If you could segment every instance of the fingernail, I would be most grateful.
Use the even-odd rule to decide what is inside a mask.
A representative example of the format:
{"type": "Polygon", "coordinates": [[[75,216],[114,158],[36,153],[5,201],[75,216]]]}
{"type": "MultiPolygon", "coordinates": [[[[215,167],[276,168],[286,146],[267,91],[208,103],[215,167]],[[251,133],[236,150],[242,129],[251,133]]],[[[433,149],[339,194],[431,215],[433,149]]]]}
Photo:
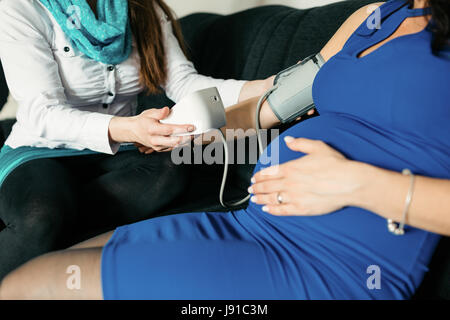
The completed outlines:
{"type": "Polygon", "coordinates": [[[265,206],[262,208],[262,212],[263,211],[268,213],[269,212],[269,208],[266,206],[265,206]]]}
{"type": "Polygon", "coordinates": [[[254,183],[252,184],[256,183],[256,179],[254,177],[251,179],[251,183],[254,183]]]}
{"type": "Polygon", "coordinates": [[[284,138],[284,141],[287,143],[293,142],[295,139],[292,137],[288,136],[284,138]]]}
{"type": "Polygon", "coordinates": [[[248,189],[248,193],[252,194],[253,192],[253,187],[249,187],[248,189]]]}
{"type": "Polygon", "coordinates": [[[190,126],[189,128],[188,126],[188,131],[191,132],[195,131],[195,127],[194,126],[190,126]]]}
{"type": "Polygon", "coordinates": [[[258,202],[257,201],[257,197],[256,196],[252,196],[254,197],[251,197],[250,201],[254,203],[258,202]]]}

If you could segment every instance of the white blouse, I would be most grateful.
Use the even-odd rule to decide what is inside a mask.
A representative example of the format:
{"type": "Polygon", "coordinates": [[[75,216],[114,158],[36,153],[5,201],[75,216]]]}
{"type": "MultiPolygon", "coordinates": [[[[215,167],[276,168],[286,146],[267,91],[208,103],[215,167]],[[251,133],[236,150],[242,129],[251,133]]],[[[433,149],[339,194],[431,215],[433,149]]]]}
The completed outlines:
{"type": "MultiPolygon", "coordinates": [[[[137,96],[143,89],[139,82],[140,60],[134,42],[132,55],[123,63],[116,65],[108,65],[92,60],[73,47],[70,41],[48,10],[37,0],[0,0],[0,57],[11,94],[18,101],[17,121],[5,144],[13,148],[25,146],[56,148],[87,149],[103,153],[112,154],[117,152],[119,145],[110,143],[108,134],[109,123],[114,116],[131,116],[136,114],[137,96]]],[[[244,81],[214,79],[210,77],[199,75],[191,62],[187,60],[173,32],[171,23],[158,6],[165,42],[167,60],[168,82],[163,86],[168,97],[176,102],[191,92],[205,88],[217,86],[226,106],[237,103],[244,81]]]]}

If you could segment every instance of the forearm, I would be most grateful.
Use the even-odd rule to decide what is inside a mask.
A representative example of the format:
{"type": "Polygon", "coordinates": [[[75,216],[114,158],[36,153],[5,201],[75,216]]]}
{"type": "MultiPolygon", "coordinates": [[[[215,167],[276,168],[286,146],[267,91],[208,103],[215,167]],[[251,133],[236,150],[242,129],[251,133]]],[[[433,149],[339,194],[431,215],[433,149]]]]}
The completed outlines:
{"type": "Polygon", "coordinates": [[[259,97],[266,93],[267,91],[273,87],[274,83],[275,75],[264,80],[261,80],[249,81],[244,84],[240,92],[239,98],[239,102],[243,102],[250,99],[257,97],[259,97]]]}
{"type": "MultiPolygon", "coordinates": [[[[406,197],[410,186],[411,180],[410,176],[405,176],[399,173],[378,168],[365,164],[355,163],[356,169],[363,181],[360,190],[352,195],[351,204],[368,210],[376,213],[385,218],[400,222],[402,218],[406,197]]],[[[450,235],[450,181],[417,176],[415,182],[413,198],[407,217],[406,224],[418,228],[445,235],[450,235]]]]}
{"type": "MultiPolygon", "coordinates": [[[[226,109],[226,119],[227,123],[225,127],[221,128],[221,130],[228,140],[239,139],[249,136],[255,135],[256,121],[256,114],[257,104],[259,100],[259,97],[255,97],[237,104],[226,109]]],[[[270,107],[266,101],[261,108],[260,117],[261,129],[269,129],[279,124],[279,121],[270,108],[270,107]]],[[[218,134],[215,130],[211,132],[203,135],[194,141],[198,144],[208,144],[218,140],[218,134]]]]}
{"type": "MultiPolygon", "coordinates": [[[[259,97],[255,97],[242,102],[238,104],[233,106],[226,110],[227,125],[224,129],[234,129],[232,130],[240,129],[247,130],[256,128],[256,116],[257,104],[259,100],[259,97]]],[[[262,129],[268,129],[273,127],[279,124],[279,121],[266,101],[261,108],[260,117],[260,124],[262,129]]]]}
{"type": "Polygon", "coordinates": [[[111,119],[109,126],[109,137],[111,143],[125,143],[134,142],[131,136],[132,134],[132,117],[115,117],[111,119]]]}
{"type": "Polygon", "coordinates": [[[116,153],[119,147],[118,145],[112,145],[108,136],[109,126],[113,116],[89,111],[79,110],[67,104],[64,95],[60,92],[55,91],[47,96],[35,94],[29,101],[19,100],[21,102],[17,112],[17,118],[21,119],[22,124],[36,136],[50,142],[54,147],[63,148],[71,147],[87,149],[101,153],[112,154],[116,153]]]}

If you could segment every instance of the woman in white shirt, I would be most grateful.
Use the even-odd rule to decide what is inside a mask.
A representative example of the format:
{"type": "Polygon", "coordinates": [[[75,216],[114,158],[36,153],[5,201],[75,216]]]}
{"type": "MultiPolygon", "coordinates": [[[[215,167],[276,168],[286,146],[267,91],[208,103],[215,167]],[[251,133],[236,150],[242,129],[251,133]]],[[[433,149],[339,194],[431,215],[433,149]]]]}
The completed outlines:
{"type": "Polygon", "coordinates": [[[153,151],[166,151],[186,142],[186,138],[170,137],[173,132],[189,132],[195,129],[190,123],[182,126],[166,125],[159,123],[171,113],[168,108],[148,110],[136,116],[137,95],[143,91],[156,94],[162,87],[168,96],[176,102],[189,93],[203,88],[217,86],[226,107],[259,94],[270,85],[270,80],[249,82],[233,80],[221,80],[199,75],[184,53],[180,30],[170,10],[162,0],[76,0],[64,1],[24,0],[1,0],[0,5],[0,56],[10,91],[19,104],[16,123],[5,144],[8,150],[47,150],[51,149],[90,150],[96,154],[85,155],[74,153],[69,157],[42,157],[22,164],[4,178],[0,191],[0,222],[7,227],[0,232],[0,278],[20,264],[40,254],[68,245],[70,231],[101,226],[107,228],[148,218],[179,195],[187,178],[184,170],[171,164],[169,153],[157,153],[153,151]],[[135,150],[118,152],[122,143],[134,143],[142,153],[135,150]],[[63,4],[71,5],[63,9],[63,4]]]}

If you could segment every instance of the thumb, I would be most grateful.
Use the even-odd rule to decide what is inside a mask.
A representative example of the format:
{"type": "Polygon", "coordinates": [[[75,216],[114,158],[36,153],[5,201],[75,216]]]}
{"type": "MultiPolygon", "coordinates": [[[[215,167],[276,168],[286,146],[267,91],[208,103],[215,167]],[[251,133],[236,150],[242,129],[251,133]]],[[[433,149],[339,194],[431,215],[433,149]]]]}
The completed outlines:
{"type": "Polygon", "coordinates": [[[304,138],[300,138],[296,139],[292,137],[285,137],[285,141],[287,145],[291,150],[301,152],[306,154],[321,153],[335,153],[336,151],[323,142],[318,140],[313,140],[304,138]]]}

